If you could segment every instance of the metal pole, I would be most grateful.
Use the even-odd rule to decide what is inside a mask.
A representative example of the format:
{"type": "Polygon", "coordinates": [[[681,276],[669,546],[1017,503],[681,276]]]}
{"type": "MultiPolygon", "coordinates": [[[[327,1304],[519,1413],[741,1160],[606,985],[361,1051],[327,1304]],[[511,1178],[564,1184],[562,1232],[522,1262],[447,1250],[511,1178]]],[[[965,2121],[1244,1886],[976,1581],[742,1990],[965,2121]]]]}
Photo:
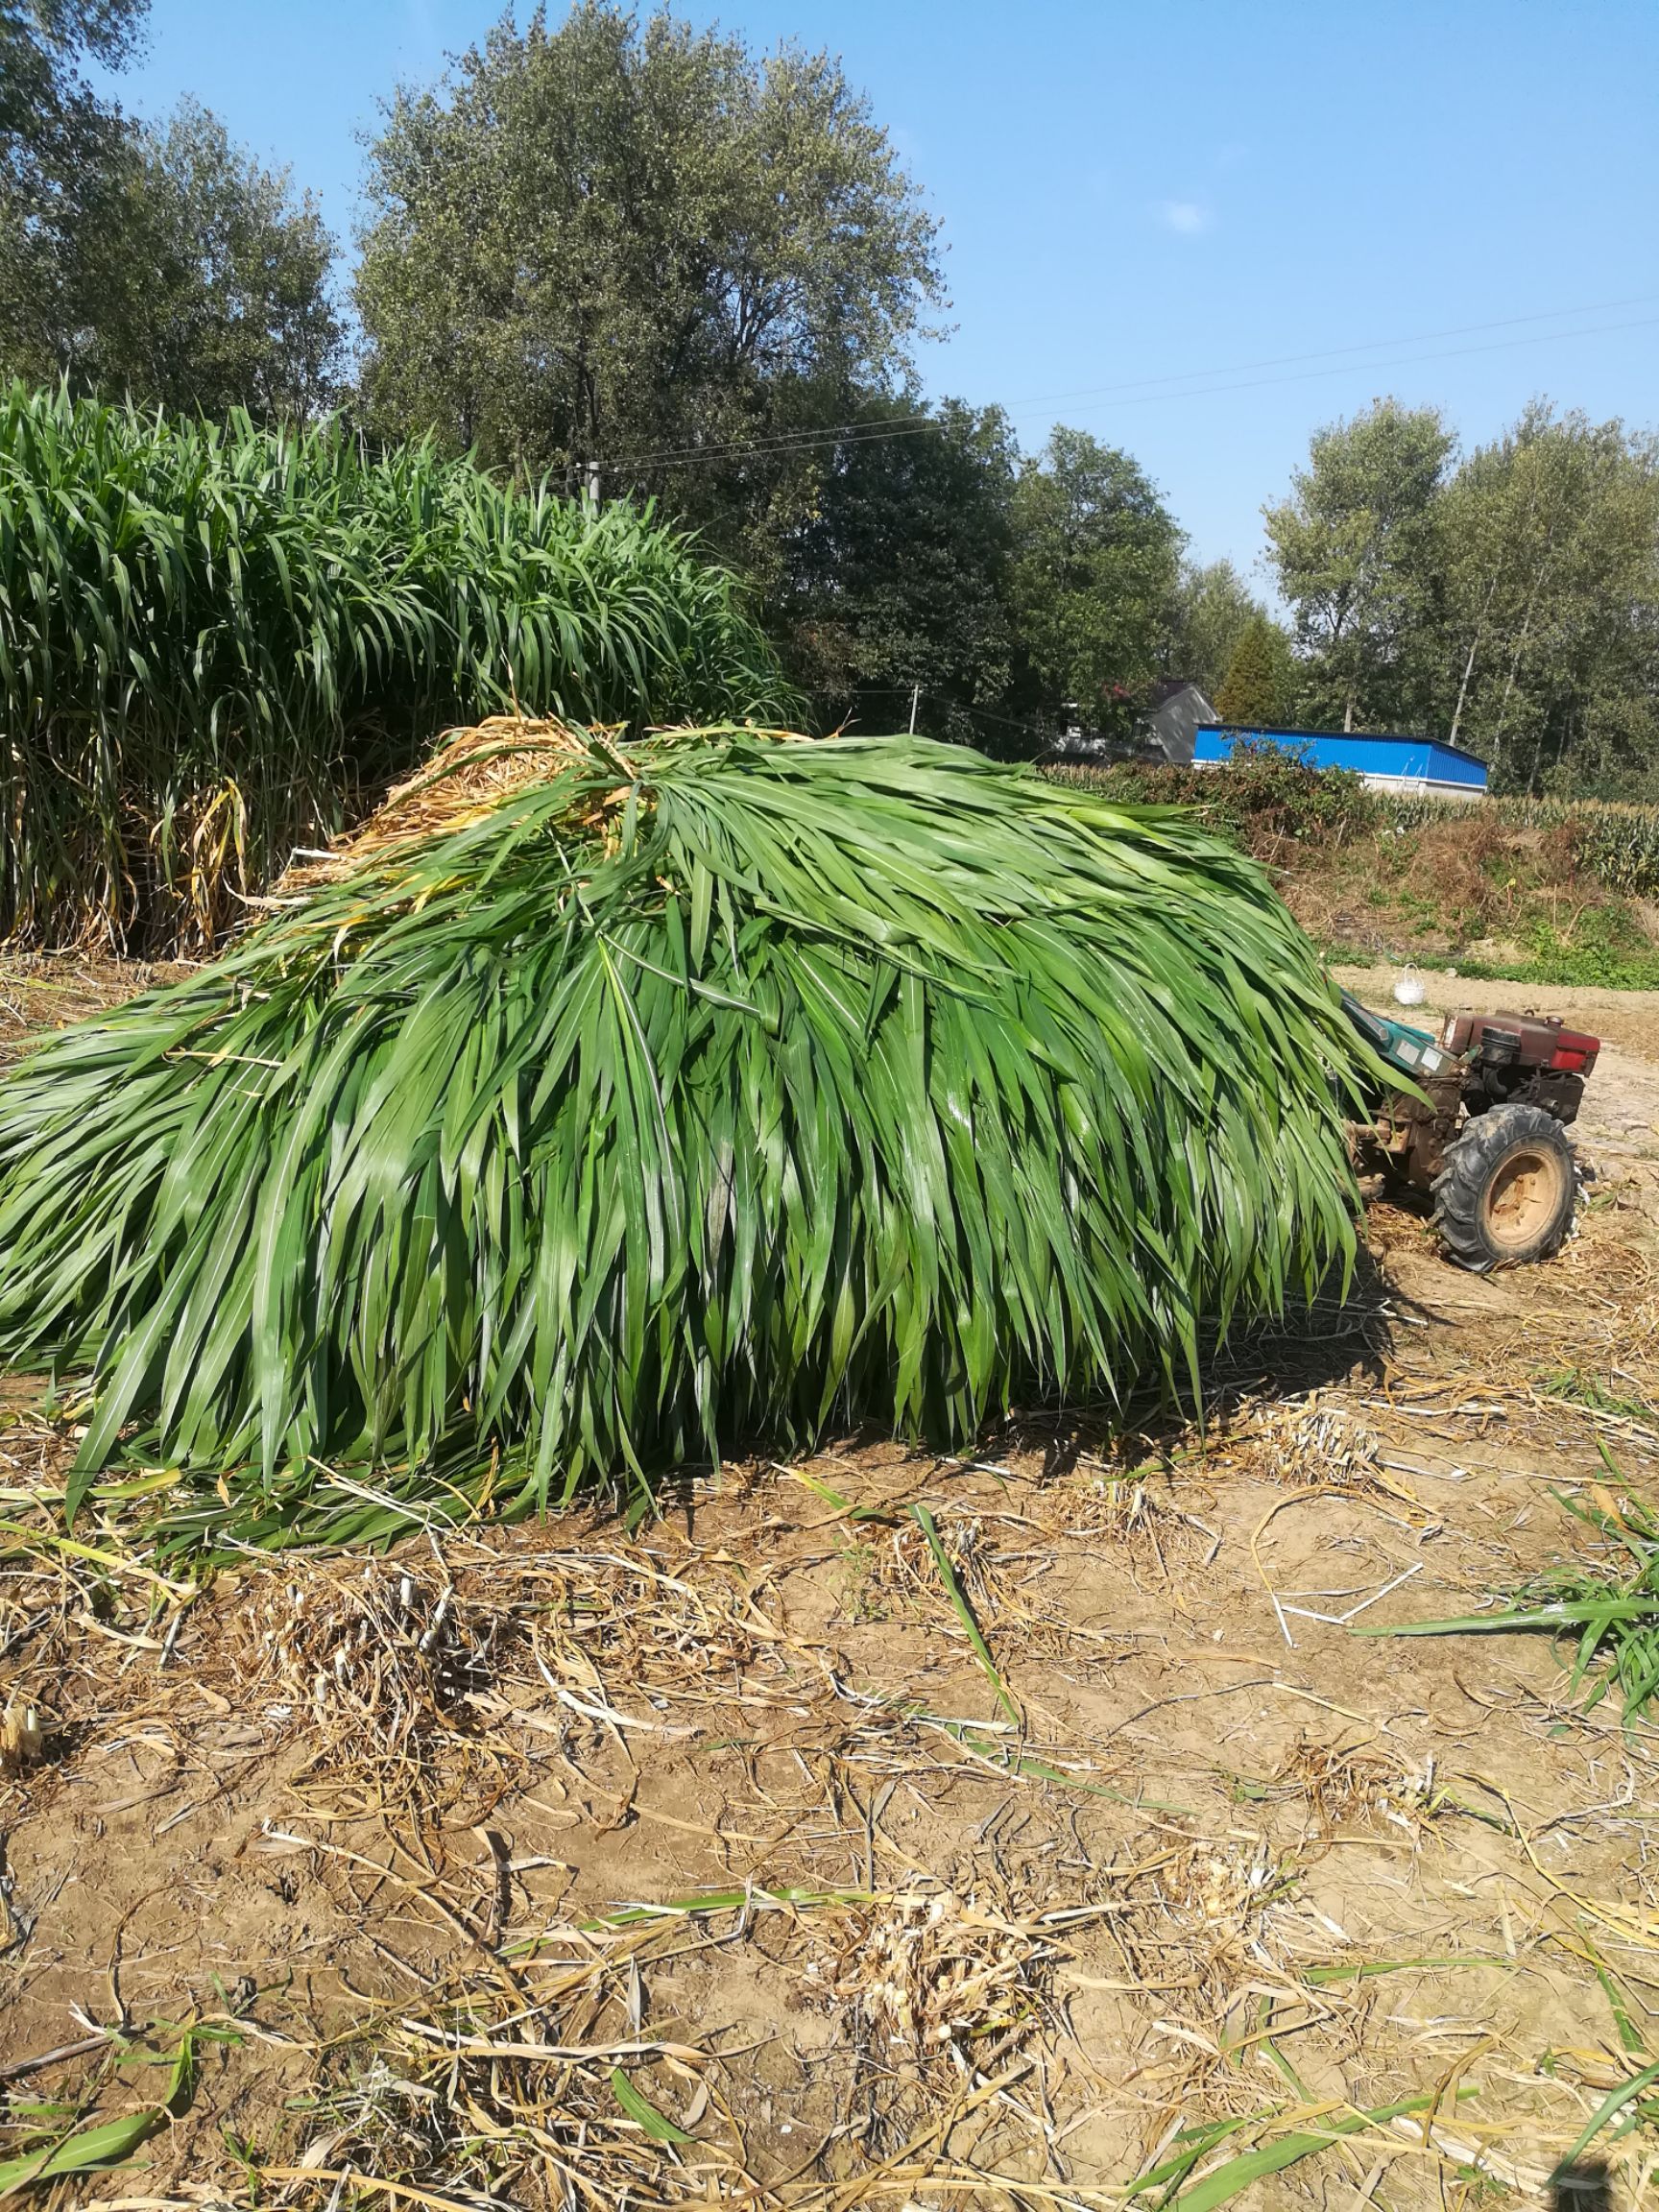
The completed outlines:
{"type": "Polygon", "coordinates": [[[914,734],[915,731],[920,690],[919,685],[913,687],[912,701],[909,719],[909,733],[914,734]]]}

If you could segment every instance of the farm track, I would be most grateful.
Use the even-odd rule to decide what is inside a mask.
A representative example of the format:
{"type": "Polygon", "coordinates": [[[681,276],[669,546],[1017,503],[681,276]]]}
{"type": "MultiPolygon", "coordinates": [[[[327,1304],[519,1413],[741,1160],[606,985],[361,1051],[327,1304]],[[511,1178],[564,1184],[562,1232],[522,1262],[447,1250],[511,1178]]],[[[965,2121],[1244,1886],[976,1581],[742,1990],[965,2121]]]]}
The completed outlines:
{"type": "MultiPolygon", "coordinates": [[[[1028,1422],[960,1462],[853,1438],[803,1464],[731,1466],[632,1533],[596,1512],[405,1546],[389,1558],[251,1560],[186,1602],[117,1527],[78,1528],[97,1559],[55,1550],[33,1497],[61,1470],[69,1444],[17,1382],[3,1386],[0,1467],[12,1547],[0,1564],[0,1706],[20,1719],[0,1802],[0,2154],[160,2101],[182,2032],[197,2024],[196,2077],[123,2168],[39,2184],[45,2203],[515,2206],[712,2201],[794,2207],[1117,2204],[1134,2178],[1195,2150],[1190,2176],[1331,2140],[1253,2184],[1247,2202],[1375,2199],[1394,2210],[1537,2188],[1604,2099],[1659,2056],[1655,1735],[1576,1703],[1548,1641],[1529,1636],[1360,1642],[1348,1625],[1463,1613],[1589,1542],[1553,1495],[1659,1497],[1659,998],[1574,994],[1610,1041],[1581,1131],[1596,1178],[1578,1235],[1550,1266],[1479,1281],[1445,1266],[1415,1217],[1379,1208],[1357,1294],[1216,1358],[1206,1434],[1157,1421],[1113,1443],[1090,1417],[1028,1422]]],[[[128,975],[96,963],[0,967],[0,1043],[121,994],[128,975]]],[[[1655,2136],[1640,2127],[1611,2149],[1640,2198],[1655,2136]]]]}

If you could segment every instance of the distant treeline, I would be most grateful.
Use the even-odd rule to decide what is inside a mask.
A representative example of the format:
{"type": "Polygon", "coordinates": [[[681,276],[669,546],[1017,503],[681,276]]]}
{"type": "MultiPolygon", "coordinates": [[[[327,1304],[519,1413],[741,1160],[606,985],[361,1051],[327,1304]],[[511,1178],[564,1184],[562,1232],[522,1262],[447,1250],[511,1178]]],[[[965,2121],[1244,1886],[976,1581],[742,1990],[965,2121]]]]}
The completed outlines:
{"type": "Polygon", "coordinates": [[[1277,616],[1230,564],[1192,565],[1180,528],[1134,458],[1079,430],[1058,429],[1039,454],[1022,453],[1004,413],[915,397],[914,349],[946,304],[937,226],[872,111],[830,57],[790,46],[757,59],[738,37],[590,0],[555,22],[502,23],[430,90],[397,93],[370,150],[361,253],[349,291],[316,204],[235,147],[210,113],[188,105],[162,128],[137,125],[88,87],[86,64],[121,66],[148,0],[102,0],[94,7],[0,9],[0,370],[218,419],[238,405],[263,422],[337,414],[370,448],[427,438],[508,483],[657,503],[747,577],[789,673],[823,724],[918,725],[1011,755],[1039,753],[1064,728],[1127,734],[1163,681],[1195,680],[1230,720],[1437,731],[1485,757],[1501,789],[1659,790],[1659,461],[1652,439],[1537,405],[1495,443],[1462,454],[1438,413],[1387,400],[1317,433],[1286,497],[1265,509],[1277,616]]]}

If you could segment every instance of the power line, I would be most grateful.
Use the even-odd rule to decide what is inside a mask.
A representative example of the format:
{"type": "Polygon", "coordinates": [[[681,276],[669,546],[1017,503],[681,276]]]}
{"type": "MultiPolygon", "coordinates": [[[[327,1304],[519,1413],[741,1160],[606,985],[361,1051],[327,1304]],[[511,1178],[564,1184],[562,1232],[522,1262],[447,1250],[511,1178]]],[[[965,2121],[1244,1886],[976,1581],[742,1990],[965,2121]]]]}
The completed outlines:
{"type": "MultiPolygon", "coordinates": [[[[1244,381],[1195,383],[1195,379],[1244,375],[1244,365],[1233,370],[1199,370],[1071,395],[1108,397],[1120,393],[1119,406],[1155,404],[1162,400],[1220,397],[1346,373],[1355,366],[1384,371],[1568,339],[1578,339],[1653,327],[1659,317],[1646,317],[1623,323],[1527,335],[1479,346],[1447,349],[1398,359],[1356,364],[1346,357],[1331,366],[1266,377],[1246,376],[1244,381]]],[[[868,419],[717,445],[701,445],[624,457],[592,465],[611,474],[678,462],[705,462],[757,457],[786,457],[830,445],[886,442],[937,430],[937,417],[929,416],[903,422],[870,422],[868,419]]],[[[1333,353],[1353,354],[1424,343],[1425,339],[1404,339],[1306,355],[1283,357],[1286,362],[1331,361],[1333,353]]],[[[1466,327],[1471,330],[1508,327],[1519,322],[1544,320],[1541,315],[1466,327]]],[[[1025,400],[1005,411],[1013,420],[1033,413],[1039,402],[1025,400]]]]}
{"type": "MultiPolygon", "coordinates": [[[[600,469],[613,472],[675,461],[705,461],[787,455],[830,445],[859,445],[926,434],[938,428],[937,418],[930,416],[902,423],[851,423],[719,445],[692,446],[599,464],[600,469]]],[[[1541,333],[1527,337],[1358,365],[1382,372],[1562,339],[1584,338],[1659,325],[1659,316],[1575,330],[1541,333]]],[[[1256,378],[1235,383],[1215,383],[1184,391],[1139,392],[1118,402],[1122,406],[1153,404],[1165,399],[1200,398],[1308,381],[1349,372],[1349,363],[1286,375],[1256,378]]],[[[1005,410],[1015,419],[1034,410],[1023,402],[1018,410],[1005,410]]],[[[1226,373],[1222,372],[1190,372],[1189,375],[1226,373]]]]}
{"type": "MultiPolygon", "coordinates": [[[[1618,301],[1590,304],[1571,309],[1544,311],[1412,335],[1260,360],[1224,369],[1203,369],[1034,396],[1010,403],[1009,411],[1022,413],[1064,399],[1114,397],[1188,382],[1206,376],[1253,374],[1258,370],[1289,367],[1465,336],[1544,321],[1560,321],[1576,316],[1620,312],[1627,308],[1659,304],[1659,295],[1646,295],[1618,301]]],[[[691,446],[631,459],[606,466],[641,466],[648,462],[728,450],[763,449],[772,440],[763,439],[725,447],[691,446]]],[[[815,434],[825,436],[867,428],[867,417],[839,424],[819,426],[815,434]]],[[[1595,334],[1569,331],[1539,334],[1542,338],[1595,334]]],[[[808,434],[781,432],[773,435],[781,442],[808,434]]]]}
{"type": "MultiPolygon", "coordinates": [[[[1055,733],[1035,723],[1010,716],[967,701],[954,700],[917,685],[914,689],[919,700],[934,702],[954,712],[960,712],[1014,730],[1045,745],[1052,742],[1055,733]]],[[[870,685],[866,688],[879,695],[904,689],[902,684],[896,686],[870,685]]]]}
{"type": "MultiPolygon", "coordinates": [[[[1054,733],[1031,722],[1012,717],[969,702],[951,702],[947,700],[942,703],[948,706],[954,705],[970,714],[1019,731],[1027,735],[1047,741],[1054,733]]],[[[939,694],[929,694],[924,691],[922,697],[939,699],[939,694]]]]}
{"type": "MultiPolygon", "coordinates": [[[[1107,397],[1182,382],[1209,374],[1225,375],[1247,374],[1262,369],[1298,367],[1310,361],[1329,360],[1406,346],[1435,343],[1443,339],[1469,336],[1533,323],[1564,320],[1575,316],[1620,312],[1629,308],[1659,305],[1659,295],[1647,295],[1616,301],[1597,303],[1572,309],[1543,311],[1392,339],[1375,341],[1240,364],[1222,370],[1194,370],[1100,387],[1081,388],[1037,396],[1013,403],[1022,409],[1072,398],[1107,397]]],[[[1542,337],[1579,335],[1570,331],[1538,334],[1542,337]]]]}
{"type": "Polygon", "coordinates": [[[1580,329],[1537,333],[1522,338],[1494,341],[1483,345],[1447,349],[1387,360],[1301,372],[1289,375],[1249,379],[1238,383],[1214,386],[1188,393],[1151,394],[1123,400],[1121,405],[1148,404],[1162,397],[1201,397],[1312,380],[1322,376],[1346,373],[1353,365],[1364,371],[1391,372],[1396,369],[1558,341],[1644,329],[1659,325],[1659,316],[1650,316],[1618,324],[1595,325],[1580,329]]]}

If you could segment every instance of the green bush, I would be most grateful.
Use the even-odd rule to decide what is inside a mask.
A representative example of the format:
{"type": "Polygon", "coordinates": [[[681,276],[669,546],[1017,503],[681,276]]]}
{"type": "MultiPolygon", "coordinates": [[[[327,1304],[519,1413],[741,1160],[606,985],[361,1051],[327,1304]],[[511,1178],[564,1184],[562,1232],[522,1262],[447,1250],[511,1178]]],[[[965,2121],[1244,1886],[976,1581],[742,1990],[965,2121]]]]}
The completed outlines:
{"type": "Polygon", "coordinates": [[[1659,989],[1659,950],[1633,924],[1627,910],[1620,904],[1587,908],[1576,917],[1570,938],[1540,919],[1529,931],[1530,960],[1519,980],[1559,985],[1629,989],[1659,989]]]}
{"type": "Polygon", "coordinates": [[[773,655],[724,574],[701,562],[688,540],[624,507],[592,514],[546,491],[517,493],[423,445],[372,456],[341,426],[267,432],[238,414],[223,424],[161,418],[14,385],[0,400],[0,935],[45,942],[94,937],[149,950],[202,945],[240,912],[238,897],[264,891],[293,852],[349,820],[368,790],[413,766],[440,726],[513,706],[592,723],[781,715],[786,705],[773,655]]]}
{"type": "Polygon", "coordinates": [[[1058,767],[1046,773],[1127,800],[1198,806],[1245,849],[1262,855],[1286,837],[1312,842],[1369,833],[1406,833],[1448,824],[1507,832],[1568,830],[1571,868],[1603,888],[1624,898],[1659,899],[1659,805],[1587,800],[1489,798],[1478,805],[1426,795],[1398,795],[1373,790],[1350,770],[1315,770],[1287,750],[1264,743],[1241,746],[1225,768],[1180,767],[1159,762],[1125,762],[1103,768],[1058,767]]]}
{"type": "Polygon", "coordinates": [[[1382,817],[1378,799],[1352,770],[1317,770],[1291,750],[1264,741],[1245,741],[1223,767],[1201,767],[1132,760],[1102,768],[1060,767],[1047,772],[1058,780],[1077,782],[1126,803],[1177,805],[1199,808],[1244,849],[1260,854],[1267,844],[1288,837],[1315,841],[1375,828],[1382,817]]]}

